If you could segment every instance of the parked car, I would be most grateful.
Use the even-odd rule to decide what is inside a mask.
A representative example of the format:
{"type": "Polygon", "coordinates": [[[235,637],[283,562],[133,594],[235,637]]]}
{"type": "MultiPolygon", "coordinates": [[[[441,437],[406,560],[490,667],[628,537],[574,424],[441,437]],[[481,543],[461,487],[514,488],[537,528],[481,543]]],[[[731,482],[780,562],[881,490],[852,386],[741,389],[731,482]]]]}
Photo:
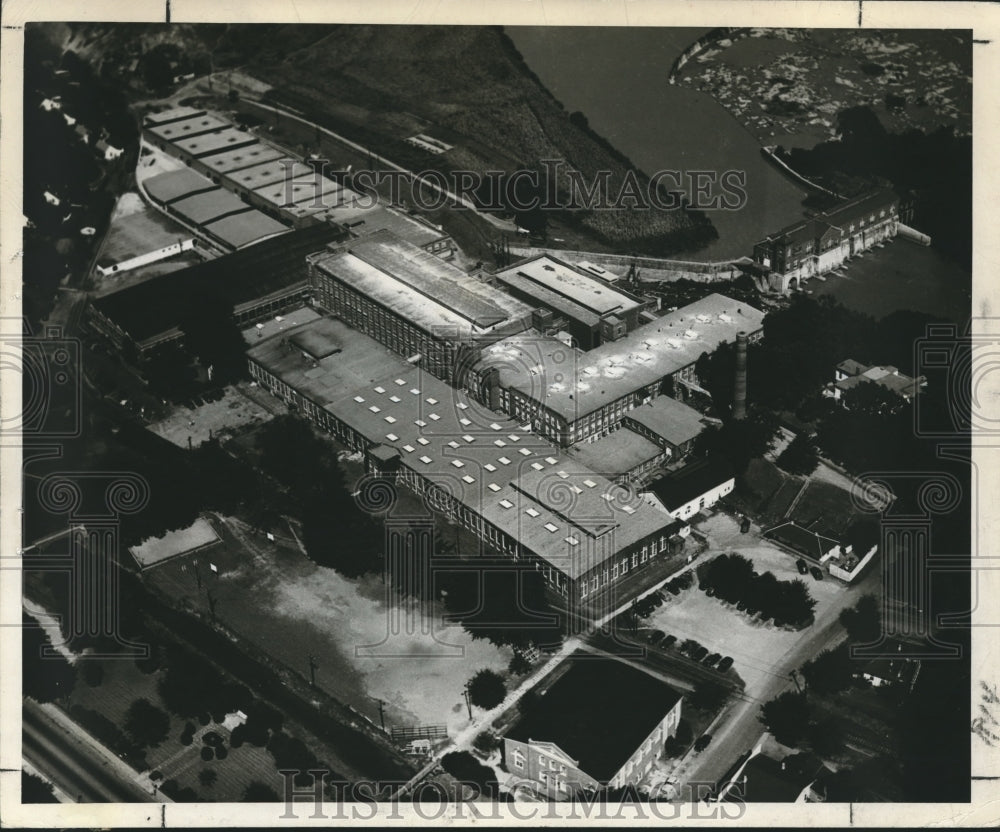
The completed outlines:
{"type": "Polygon", "coordinates": [[[663,648],[670,648],[677,642],[677,637],[673,635],[667,635],[662,644],[663,648]]]}
{"type": "Polygon", "coordinates": [[[823,580],[824,576],[822,570],[815,566],[810,569],[810,572],[813,578],[818,581],[823,580]]]}
{"type": "Polygon", "coordinates": [[[661,642],[666,637],[666,633],[661,630],[653,630],[646,638],[647,643],[654,646],[661,642]]]}
{"type": "Polygon", "coordinates": [[[734,661],[732,657],[726,656],[719,661],[717,668],[719,671],[724,672],[728,670],[732,666],[734,661]]]}
{"type": "Polygon", "coordinates": [[[805,575],[809,571],[809,567],[804,559],[799,558],[796,563],[797,568],[800,574],[805,575]]]}
{"type": "Polygon", "coordinates": [[[680,587],[677,585],[676,580],[670,582],[666,585],[666,589],[670,592],[671,595],[678,596],[681,591],[680,587]]]}
{"type": "Polygon", "coordinates": [[[692,659],[699,662],[703,660],[708,654],[708,649],[703,646],[699,646],[692,654],[692,659]]]}
{"type": "Polygon", "coordinates": [[[654,593],[650,595],[652,603],[655,608],[658,608],[662,606],[665,600],[658,593],[654,593]]]}
{"type": "Polygon", "coordinates": [[[721,654],[716,653],[712,653],[704,659],[703,664],[709,667],[711,667],[718,663],[721,658],[721,654]]]}
{"type": "Polygon", "coordinates": [[[751,522],[748,517],[744,516],[741,520],[740,527],[740,531],[745,534],[749,532],[751,527],[751,522]]]}

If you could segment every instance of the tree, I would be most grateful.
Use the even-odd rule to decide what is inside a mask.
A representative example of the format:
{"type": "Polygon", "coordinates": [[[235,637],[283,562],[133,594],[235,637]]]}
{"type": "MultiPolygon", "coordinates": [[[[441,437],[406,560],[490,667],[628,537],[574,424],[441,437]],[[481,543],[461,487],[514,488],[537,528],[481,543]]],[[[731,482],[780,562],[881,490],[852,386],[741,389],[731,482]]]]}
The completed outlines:
{"type": "Polygon", "coordinates": [[[804,738],[809,725],[809,708],[805,695],[789,691],[766,703],[762,708],[761,720],[779,743],[794,747],[804,738]]]}
{"type": "Polygon", "coordinates": [[[691,706],[699,710],[707,712],[713,712],[719,709],[728,697],[728,691],[726,687],[714,681],[698,681],[688,700],[691,706]]]}
{"type": "Polygon", "coordinates": [[[274,802],[278,802],[280,798],[277,792],[270,787],[258,781],[253,781],[247,785],[242,797],[242,802],[253,802],[257,803],[274,802]]]}
{"type": "Polygon", "coordinates": [[[851,641],[858,644],[867,644],[877,642],[882,632],[881,613],[880,603],[875,595],[865,594],[853,608],[843,610],[839,617],[840,622],[845,628],[851,641]]]}
{"type": "Polygon", "coordinates": [[[797,435],[781,453],[777,458],[777,465],[789,473],[807,476],[815,470],[819,463],[819,457],[817,448],[812,438],[803,433],[797,435]]]}
{"type": "Polygon", "coordinates": [[[832,650],[824,651],[803,666],[802,673],[806,680],[809,690],[822,694],[835,693],[845,689],[852,683],[852,669],[848,646],[844,644],[832,650]]]}
{"type": "Polygon", "coordinates": [[[695,741],[694,748],[696,752],[702,751],[708,747],[713,737],[709,734],[704,734],[695,741]]]}
{"type": "Polygon", "coordinates": [[[482,764],[470,753],[466,751],[453,751],[441,757],[441,764],[445,771],[460,782],[476,784],[481,790],[481,794],[485,796],[494,796],[498,789],[497,778],[493,769],[482,764]]]}
{"type": "Polygon", "coordinates": [[[468,695],[472,704],[488,710],[500,705],[506,696],[506,687],[503,677],[490,669],[482,669],[476,673],[468,683],[468,695]]]}
{"type": "Polygon", "coordinates": [[[744,473],[751,459],[762,457],[773,448],[774,440],[780,426],[777,418],[772,412],[755,406],[749,410],[745,419],[726,421],[721,428],[710,428],[702,432],[695,441],[695,452],[703,456],[712,455],[721,456],[731,464],[738,475],[744,473]]]}
{"type": "Polygon", "coordinates": [[[143,698],[134,701],[127,710],[124,725],[125,732],[135,744],[141,747],[156,747],[167,737],[170,725],[170,717],[166,712],[154,706],[147,700],[143,698]]]}

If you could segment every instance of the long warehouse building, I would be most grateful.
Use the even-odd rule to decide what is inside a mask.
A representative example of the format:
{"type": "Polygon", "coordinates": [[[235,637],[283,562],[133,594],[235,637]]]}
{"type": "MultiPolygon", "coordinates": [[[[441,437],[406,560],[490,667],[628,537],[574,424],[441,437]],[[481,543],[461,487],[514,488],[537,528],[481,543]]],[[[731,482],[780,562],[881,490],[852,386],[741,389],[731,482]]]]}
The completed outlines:
{"type": "Polygon", "coordinates": [[[601,437],[614,430],[630,411],[653,400],[669,388],[697,385],[695,365],[702,354],[712,352],[722,344],[735,342],[737,333],[745,331],[751,343],[761,337],[764,313],[748,305],[715,293],[633,330],[626,336],[586,352],[570,347],[560,340],[531,330],[485,347],[482,360],[461,379],[461,385],[485,404],[532,426],[534,430],[564,446],[601,437]]]}
{"type": "Polygon", "coordinates": [[[418,366],[414,366],[338,319],[322,317],[257,342],[248,352],[250,371],[257,382],[355,451],[363,452],[369,472],[393,476],[427,498],[428,503],[505,555],[533,563],[552,590],[573,602],[625,602],[621,594],[638,591],[637,582],[625,580],[648,568],[682,545],[688,524],[673,518],[654,494],[632,492],[600,476],[524,426],[490,411],[418,366]]]}

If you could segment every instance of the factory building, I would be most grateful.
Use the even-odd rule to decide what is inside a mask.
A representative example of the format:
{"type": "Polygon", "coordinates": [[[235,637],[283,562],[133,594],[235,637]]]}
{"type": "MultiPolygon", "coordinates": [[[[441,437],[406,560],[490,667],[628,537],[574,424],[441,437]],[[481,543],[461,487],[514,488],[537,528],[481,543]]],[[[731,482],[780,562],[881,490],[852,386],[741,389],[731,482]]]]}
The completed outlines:
{"type": "MultiPolygon", "coordinates": [[[[631,578],[655,565],[682,544],[688,525],[673,518],[654,495],[623,489],[515,421],[498,415],[339,320],[322,317],[257,342],[247,353],[251,374],[258,383],[353,450],[364,454],[367,471],[394,478],[427,498],[430,505],[498,551],[536,566],[551,590],[573,603],[593,603],[616,587],[617,594],[638,590],[631,578]]],[[[612,601],[628,600],[613,592],[612,601]]]]}
{"type": "Polygon", "coordinates": [[[480,347],[526,329],[530,321],[531,309],[516,299],[472,277],[456,267],[383,229],[352,242],[311,256],[308,265],[315,303],[440,378],[452,382],[458,369],[476,360],[480,347]]]}
{"type": "Polygon", "coordinates": [[[556,338],[533,331],[519,334],[484,348],[481,359],[461,379],[462,386],[484,403],[532,426],[534,430],[564,446],[599,438],[615,430],[629,412],[668,391],[681,398],[688,389],[699,389],[694,366],[701,355],[712,352],[723,343],[734,343],[738,332],[745,331],[751,343],[762,336],[763,313],[748,305],[715,293],[637,328],[620,340],[608,342],[589,352],[579,351],[556,338]]]}
{"type": "Polygon", "coordinates": [[[540,329],[547,332],[565,331],[581,349],[588,350],[610,341],[617,341],[641,324],[640,313],[654,304],[597,277],[591,272],[547,254],[525,260],[495,274],[495,281],[509,293],[542,312],[538,321],[540,329]]]}
{"type": "Polygon", "coordinates": [[[854,256],[894,238],[899,230],[899,199],[895,193],[886,189],[880,189],[844,202],[832,209],[816,216],[793,224],[755,244],[753,252],[753,261],[766,271],[772,289],[784,292],[800,286],[802,280],[837,269],[854,256]]]}

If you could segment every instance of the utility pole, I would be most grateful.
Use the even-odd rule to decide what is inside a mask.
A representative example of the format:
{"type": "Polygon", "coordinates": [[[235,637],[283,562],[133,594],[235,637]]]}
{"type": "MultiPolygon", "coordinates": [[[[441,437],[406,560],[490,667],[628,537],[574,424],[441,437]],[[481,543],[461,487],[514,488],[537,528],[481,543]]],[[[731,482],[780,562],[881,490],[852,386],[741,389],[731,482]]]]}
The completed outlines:
{"type": "Polygon", "coordinates": [[[468,686],[466,685],[463,689],[464,696],[467,707],[469,720],[471,721],[472,717],[471,704],[469,695],[468,686]]]}
{"type": "Polygon", "coordinates": [[[315,688],[316,685],[316,671],[319,667],[313,655],[308,656],[310,675],[310,685],[315,688]]]}
{"type": "Polygon", "coordinates": [[[193,558],[192,563],[193,565],[197,583],[197,586],[200,591],[202,584],[200,575],[200,571],[198,567],[198,560],[193,558]]]}
{"type": "Polygon", "coordinates": [[[212,623],[216,623],[216,610],[217,598],[213,594],[211,589],[207,589],[207,598],[209,606],[212,623]]]}
{"type": "Polygon", "coordinates": [[[797,676],[797,671],[793,669],[790,674],[791,679],[792,679],[796,686],[798,694],[802,694],[802,690],[799,683],[797,676]]]}
{"type": "Polygon", "coordinates": [[[385,722],[384,715],[384,700],[378,699],[380,723],[382,728],[383,732],[386,732],[385,722]]]}

